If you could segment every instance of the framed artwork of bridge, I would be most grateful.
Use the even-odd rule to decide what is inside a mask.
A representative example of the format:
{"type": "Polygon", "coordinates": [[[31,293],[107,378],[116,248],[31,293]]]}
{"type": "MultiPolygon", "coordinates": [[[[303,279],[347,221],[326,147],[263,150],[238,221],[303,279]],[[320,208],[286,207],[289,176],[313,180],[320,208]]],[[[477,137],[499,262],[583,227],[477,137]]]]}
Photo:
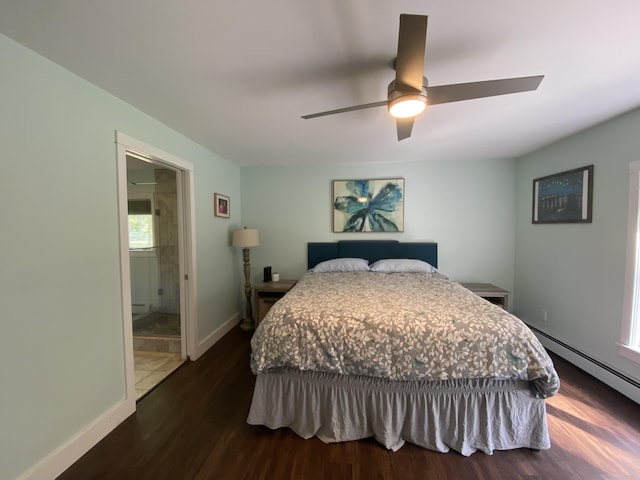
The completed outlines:
{"type": "Polygon", "coordinates": [[[590,165],[539,178],[533,180],[532,224],[561,223],[592,223],[593,185],[594,166],[590,165]]]}

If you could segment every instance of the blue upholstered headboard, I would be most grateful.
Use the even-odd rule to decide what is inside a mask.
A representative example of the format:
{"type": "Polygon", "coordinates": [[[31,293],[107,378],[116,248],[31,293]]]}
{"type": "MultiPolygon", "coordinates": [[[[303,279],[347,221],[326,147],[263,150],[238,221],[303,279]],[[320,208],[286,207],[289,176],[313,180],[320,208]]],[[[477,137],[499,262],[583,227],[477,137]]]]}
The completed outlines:
{"type": "Polygon", "coordinates": [[[436,267],[438,266],[437,243],[403,243],[393,240],[373,240],[369,241],[349,241],[327,242],[308,242],[308,268],[312,268],[320,262],[336,258],[363,258],[372,263],[378,260],[388,258],[406,258],[423,260],[436,267]]]}

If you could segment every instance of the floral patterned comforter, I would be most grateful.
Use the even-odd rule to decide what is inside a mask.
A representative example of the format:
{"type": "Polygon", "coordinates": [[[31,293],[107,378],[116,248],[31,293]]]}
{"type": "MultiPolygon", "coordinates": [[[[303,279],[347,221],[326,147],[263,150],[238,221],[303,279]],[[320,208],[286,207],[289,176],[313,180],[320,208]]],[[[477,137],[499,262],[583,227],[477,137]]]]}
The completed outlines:
{"type": "Polygon", "coordinates": [[[532,382],[533,390],[540,399],[553,395],[559,389],[559,379],[549,356],[529,328],[513,315],[477,296],[457,283],[438,273],[392,273],[362,272],[310,273],[305,274],[292,290],[273,306],[252,337],[251,368],[256,375],[279,367],[376,377],[394,380],[440,380],[487,377],[498,379],[525,379],[532,382]]]}

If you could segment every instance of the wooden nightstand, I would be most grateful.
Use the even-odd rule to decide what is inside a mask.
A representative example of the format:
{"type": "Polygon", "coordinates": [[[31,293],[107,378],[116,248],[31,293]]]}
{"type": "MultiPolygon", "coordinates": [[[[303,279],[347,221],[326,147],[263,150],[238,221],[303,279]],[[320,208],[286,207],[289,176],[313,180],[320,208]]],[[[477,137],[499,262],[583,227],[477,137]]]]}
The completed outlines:
{"type": "Polygon", "coordinates": [[[494,285],[489,283],[474,283],[460,282],[462,286],[468,289],[477,295],[501,307],[506,310],[508,309],[508,300],[509,292],[494,285]]]}
{"type": "Polygon", "coordinates": [[[256,328],[272,306],[290,290],[296,284],[297,280],[290,280],[282,279],[276,282],[267,282],[258,284],[254,288],[256,307],[256,328]]]}

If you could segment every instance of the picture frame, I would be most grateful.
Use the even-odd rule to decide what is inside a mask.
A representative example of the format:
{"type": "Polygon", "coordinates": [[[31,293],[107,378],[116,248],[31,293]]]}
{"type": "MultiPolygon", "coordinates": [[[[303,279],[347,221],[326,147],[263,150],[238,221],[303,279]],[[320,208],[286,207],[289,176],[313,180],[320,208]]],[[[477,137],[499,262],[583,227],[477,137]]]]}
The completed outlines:
{"type": "Polygon", "coordinates": [[[405,183],[404,178],[386,178],[382,179],[367,179],[333,180],[332,203],[332,216],[333,232],[337,233],[356,232],[404,232],[404,217],[405,183]]]}
{"type": "Polygon", "coordinates": [[[575,223],[592,223],[593,183],[594,165],[582,167],[534,179],[533,185],[532,224],[575,223]]]}
{"type": "Polygon", "coordinates": [[[230,197],[219,193],[214,193],[214,215],[218,217],[226,218],[230,218],[230,197]]]}

